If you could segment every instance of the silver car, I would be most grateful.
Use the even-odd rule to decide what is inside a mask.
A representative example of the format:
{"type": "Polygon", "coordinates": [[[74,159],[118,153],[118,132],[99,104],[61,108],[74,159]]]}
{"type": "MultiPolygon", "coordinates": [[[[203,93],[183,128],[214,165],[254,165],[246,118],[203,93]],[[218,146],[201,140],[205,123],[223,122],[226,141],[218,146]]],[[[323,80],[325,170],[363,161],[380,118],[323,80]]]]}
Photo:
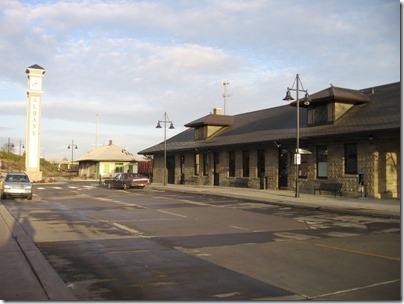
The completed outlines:
{"type": "Polygon", "coordinates": [[[8,197],[25,197],[29,200],[33,199],[32,198],[32,185],[27,174],[23,173],[19,173],[10,172],[6,176],[2,183],[1,190],[1,199],[5,199],[8,197]]]}

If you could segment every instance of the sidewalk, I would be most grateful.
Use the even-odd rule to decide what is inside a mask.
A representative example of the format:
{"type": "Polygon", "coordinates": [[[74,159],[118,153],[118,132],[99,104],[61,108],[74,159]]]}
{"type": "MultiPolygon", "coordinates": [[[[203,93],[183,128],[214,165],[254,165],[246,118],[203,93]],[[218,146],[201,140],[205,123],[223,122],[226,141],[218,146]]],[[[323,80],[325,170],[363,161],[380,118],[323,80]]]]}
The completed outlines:
{"type": "Polygon", "coordinates": [[[264,190],[247,188],[225,187],[198,185],[191,185],[169,184],[165,185],[154,183],[149,186],[153,189],[206,194],[245,199],[255,201],[263,202],[275,205],[280,205],[304,208],[308,208],[325,211],[343,212],[349,214],[378,216],[396,218],[400,219],[401,215],[400,211],[401,203],[399,199],[374,199],[370,198],[334,197],[335,196],[324,191],[322,195],[317,194],[299,193],[299,198],[295,198],[295,192],[288,190],[264,190]]]}
{"type": "Polygon", "coordinates": [[[0,271],[1,275],[0,296],[0,300],[9,301],[68,301],[75,300],[74,296],[59,276],[49,264],[37,247],[19,224],[0,201],[0,271]]]}

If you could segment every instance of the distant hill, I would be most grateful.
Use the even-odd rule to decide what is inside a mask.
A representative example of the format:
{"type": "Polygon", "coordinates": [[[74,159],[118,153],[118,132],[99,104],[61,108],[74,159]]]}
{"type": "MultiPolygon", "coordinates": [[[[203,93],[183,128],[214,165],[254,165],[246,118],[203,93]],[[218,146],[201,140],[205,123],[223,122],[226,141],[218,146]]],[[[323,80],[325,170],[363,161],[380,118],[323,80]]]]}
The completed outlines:
{"type": "MultiPolygon", "coordinates": [[[[11,171],[25,171],[25,154],[21,156],[17,155],[17,154],[0,151],[0,171],[4,172],[11,171]]],[[[56,163],[50,162],[44,159],[40,159],[40,169],[44,177],[67,176],[66,172],[59,172],[58,167],[56,163]]]]}

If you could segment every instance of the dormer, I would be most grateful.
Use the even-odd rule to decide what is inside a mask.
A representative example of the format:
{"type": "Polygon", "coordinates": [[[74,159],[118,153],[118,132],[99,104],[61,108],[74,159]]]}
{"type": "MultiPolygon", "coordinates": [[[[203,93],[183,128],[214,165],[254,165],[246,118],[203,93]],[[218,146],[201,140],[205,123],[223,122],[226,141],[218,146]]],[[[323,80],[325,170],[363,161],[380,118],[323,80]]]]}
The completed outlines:
{"type": "Polygon", "coordinates": [[[226,115],[222,115],[220,107],[213,110],[213,114],[210,114],[189,123],[184,126],[186,127],[190,127],[194,128],[194,140],[205,140],[213,136],[222,130],[230,126],[234,123],[234,116],[226,115]]]}
{"type": "MultiPolygon", "coordinates": [[[[370,101],[369,94],[372,94],[372,89],[368,92],[336,87],[332,85],[331,86],[310,96],[310,102],[308,106],[305,106],[301,99],[299,105],[307,108],[307,122],[309,127],[328,124],[332,124],[336,121],[356,105],[362,104],[370,101]]],[[[293,105],[296,106],[296,101],[293,105]]]]}

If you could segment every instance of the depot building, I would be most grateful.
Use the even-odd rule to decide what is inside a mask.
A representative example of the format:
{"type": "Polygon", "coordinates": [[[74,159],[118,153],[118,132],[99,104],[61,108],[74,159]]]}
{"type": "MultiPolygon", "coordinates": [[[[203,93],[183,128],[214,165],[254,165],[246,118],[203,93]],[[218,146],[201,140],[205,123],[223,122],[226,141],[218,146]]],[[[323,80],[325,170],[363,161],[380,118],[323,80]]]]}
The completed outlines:
{"type": "Polygon", "coordinates": [[[161,143],[143,150],[139,154],[153,156],[153,182],[164,183],[164,176],[169,184],[189,184],[212,185],[224,187],[246,187],[267,190],[295,190],[297,181],[300,192],[313,193],[313,189],[321,183],[342,183],[342,196],[382,198],[400,198],[400,170],[401,82],[388,84],[357,90],[332,86],[311,95],[309,104],[299,100],[299,156],[296,158],[296,131],[297,103],[235,115],[222,115],[219,107],[211,113],[186,124],[187,130],[161,143]]]}

